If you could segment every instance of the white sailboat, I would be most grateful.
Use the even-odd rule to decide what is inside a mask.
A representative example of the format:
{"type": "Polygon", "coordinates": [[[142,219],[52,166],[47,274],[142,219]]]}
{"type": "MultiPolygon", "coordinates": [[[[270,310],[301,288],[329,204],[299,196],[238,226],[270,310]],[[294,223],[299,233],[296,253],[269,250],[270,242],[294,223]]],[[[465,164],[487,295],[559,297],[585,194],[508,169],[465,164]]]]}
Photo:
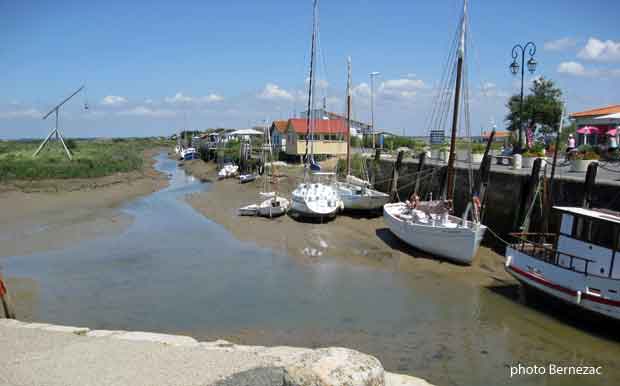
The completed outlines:
{"type": "Polygon", "coordinates": [[[388,194],[375,190],[370,182],[351,175],[350,158],[351,160],[351,128],[350,124],[351,118],[351,60],[349,56],[348,60],[347,103],[347,129],[348,127],[347,140],[346,179],[337,183],[337,188],[345,210],[366,211],[373,211],[381,209],[385,204],[389,202],[390,197],[388,194]]]}
{"type": "MultiPolygon", "coordinates": [[[[446,200],[423,202],[385,204],[384,209],[384,220],[394,234],[403,241],[414,247],[437,256],[465,264],[471,264],[487,228],[476,220],[472,221],[467,220],[468,209],[462,218],[450,215],[449,211],[451,207],[454,192],[455,174],[454,165],[456,136],[459,123],[459,110],[461,102],[461,89],[463,81],[463,66],[466,46],[465,42],[467,21],[467,0],[464,4],[460,30],[460,39],[458,45],[456,69],[456,83],[455,87],[451,141],[447,175],[446,200]]],[[[472,200],[476,205],[476,200],[472,200]]]]}
{"type": "MultiPolygon", "coordinates": [[[[239,209],[239,215],[246,216],[259,216],[271,218],[277,217],[283,215],[288,211],[290,204],[289,200],[281,196],[275,191],[267,192],[269,175],[265,169],[263,192],[258,193],[264,200],[258,204],[253,204],[245,206],[239,209]]],[[[265,127],[265,143],[263,146],[263,164],[266,164],[267,153],[269,154],[270,160],[270,169],[271,177],[274,178],[276,174],[274,169],[272,149],[269,132],[267,127],[265,127]]]]}
{"type": "Polygon", "coordinates": [[[230,164],[225,164],[222,168],[218,173],[218,179],[223,179],[233,177],[237,175],[238,175],[239,167],[236,165],[232,164],[228,163],[230,164]]]}
{"type": "Polygon", "coordinates": [[[340,196],[333,182],[336,173],[317,172],[321,169],[314,161],[314,128],[320,117],[312,117],[315,112],[314,105],[315,94],[314,90],[315,84],[314,80],[316,63],[316,47],[318,35],[318,0],[314,0],[313,9],[313,28],[311,46],[308,100],[308,107],[306,140],[304,163],[304,181],[293,190],[291,204],[292,215],[298,217],[308,217],[325,218],[334,217],[343,206],[340,196]],[[308,151],[310,147],[310,155],[308,151]]]}

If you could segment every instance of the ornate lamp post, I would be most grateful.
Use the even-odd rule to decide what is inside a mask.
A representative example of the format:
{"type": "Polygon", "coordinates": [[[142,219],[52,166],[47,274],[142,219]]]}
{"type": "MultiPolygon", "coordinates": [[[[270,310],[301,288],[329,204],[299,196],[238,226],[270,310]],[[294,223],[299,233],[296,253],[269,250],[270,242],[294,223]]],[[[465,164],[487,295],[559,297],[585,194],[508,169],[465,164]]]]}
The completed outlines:
{"type": "Polygon", "coordinates": [[[517,75],[520,69],[521,71],[521,87],[520,98],[518,136],[518,144],[517,151],[521,150],[523,142],[523,97],[525,62],[525,57],[526,51],[529,46],[529,51],[528,51],[530,58],[527,62],[527,69],[532,75],[535,71],[538,63],[534,57],[536,50],[536,45],[530,41],[523,46],[516,44],[512,49],[512,55],[513,61],[509,67],[513,75],[517,75]],[[519,66],[518,59],[520,55],[521,63],[519,66]]]}

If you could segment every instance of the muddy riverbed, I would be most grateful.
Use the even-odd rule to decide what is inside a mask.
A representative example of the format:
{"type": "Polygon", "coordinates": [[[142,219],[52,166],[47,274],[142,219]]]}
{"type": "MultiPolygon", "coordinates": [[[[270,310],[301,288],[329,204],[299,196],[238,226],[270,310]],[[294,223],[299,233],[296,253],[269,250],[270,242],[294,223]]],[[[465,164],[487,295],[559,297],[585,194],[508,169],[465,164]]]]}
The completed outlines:
{"type": "MultiPolygon", "coordinates": [[[[59,249],[0,258],[0,264],[12,287],[17,310],[32,320],[97,328],[141,330],[190,334],[201,339],[222,338],[248,344],[352,347],[379,357],[387,370],[410,373],[438,385],[514,384],[519,385],[579,385],[618,384],[620,348],[613,324],[577,318],[553,302],[535,300],[527,304],[519,303],[515,284],[502,270],[502,257],[484,247],[472,267],[458,266],[422,255],[394,239],[379,219],[342,216],[326,224],[304,224],[286,217],[272,220],[236,217],[236,207],[254,201],[262,182],[240,185],[233,180],[213,181],[213,168],[198,161],[185,165],[194,176],[187,174],[163,153],[157,159],[156,169],[171,176],[168,187],[122,206],[122,214],[132,219],[120,234],[107,234],[59,249]],[[509,366],[520,363],[528,365],[563,364],[604,366],[603,376],[570,378],[530,376],[509,379],[509,366]]],[[[294,184],[297,170],[291,168],[279,183],[279,190],[286,193],[294,184]]]]}

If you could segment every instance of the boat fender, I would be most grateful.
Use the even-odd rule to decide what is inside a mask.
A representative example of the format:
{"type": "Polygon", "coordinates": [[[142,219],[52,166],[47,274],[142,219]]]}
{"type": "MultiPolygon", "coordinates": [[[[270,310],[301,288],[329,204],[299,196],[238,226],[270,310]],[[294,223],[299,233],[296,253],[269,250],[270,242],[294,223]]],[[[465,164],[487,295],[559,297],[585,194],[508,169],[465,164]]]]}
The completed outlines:
{"type": "Polygon", "coordinates": [[[505,266],[507,268],[509,268],[511,264],[512,258],[512,256],[510,255],[506,257],[505,266]]]}
{"type": "Polygon", "coordinates": [[[581,291],[577,291],[576,299],[576,303],[581,305],[582,293],[581,291]]]}

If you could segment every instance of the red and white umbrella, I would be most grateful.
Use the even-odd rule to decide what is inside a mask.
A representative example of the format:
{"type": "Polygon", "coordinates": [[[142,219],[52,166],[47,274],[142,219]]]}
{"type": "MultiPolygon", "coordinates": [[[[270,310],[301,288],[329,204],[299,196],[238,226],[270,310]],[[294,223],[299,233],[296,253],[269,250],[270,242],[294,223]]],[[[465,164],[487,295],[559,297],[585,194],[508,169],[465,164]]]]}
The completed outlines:
{"type": "Polygon", "coordinates": [[[598,127],[594,126],[585,126],[576,130],[577,133],[580,134],[600,134],[601,130],[598,127]]]}

